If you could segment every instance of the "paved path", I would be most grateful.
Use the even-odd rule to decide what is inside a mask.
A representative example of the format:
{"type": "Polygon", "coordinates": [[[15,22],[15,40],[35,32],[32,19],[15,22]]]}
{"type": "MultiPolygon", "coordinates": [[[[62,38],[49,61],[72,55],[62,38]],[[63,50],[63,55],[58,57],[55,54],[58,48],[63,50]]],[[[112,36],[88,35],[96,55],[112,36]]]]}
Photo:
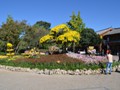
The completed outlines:
{"type": "Polygon", "coordinates": [[[3,70],[0,69],[0,90],[120,90],[120,73],[114,72],[113,71],[112,75],[80,75],[82,76],[76,75],[41,75],[33,73],[23,72],[15,72],[3,70]]]}

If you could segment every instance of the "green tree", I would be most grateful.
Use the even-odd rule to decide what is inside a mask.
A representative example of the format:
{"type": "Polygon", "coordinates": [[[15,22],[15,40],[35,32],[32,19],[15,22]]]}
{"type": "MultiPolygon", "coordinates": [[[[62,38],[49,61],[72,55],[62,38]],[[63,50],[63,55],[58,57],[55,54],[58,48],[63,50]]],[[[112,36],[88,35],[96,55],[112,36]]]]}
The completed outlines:
{"type": "Polygon", "coordinates": [[[5,46],[6,42],[1,40],[0,41],[0,52],[4,52],[5,50],[5,46]]]}
{"type": "Polygon", "coordinates": [[[39,45],[39,39],[43,36],[49,33],[49,31],[43,28],[42,28],[35,24],[36,25],[30,26],[29,27],[24,33],[26,33],[22,36],[21,45],[24,46],[24,48],[30,47],[31,48],[40,46],[39,45]],[[22,44],[23,44],[24,45],[22,45],[22,44]]]}
{"type": "Polygon", "coordinates": [[[81,33],[81,37],[80,42],[81,46],[85,49],[89,46],[94,46],[98,44],[100,44],[101,40],[99,35],[97,35],[95,31],[93,29],[89,28],[85,28],[81,33]]]}
{"type": "MultiPolygon", "coordinates": [[[[80,12],[78,12],[78,15],[75,15],[75,13],[73,12],[71,17],[70,15],[71,19],[68,23],[67,21],[67,23],[71,30],[74,30],[80,33],[82,32],[83,29],[84,31],[85,24],[83,22],[82,18],[80,16],[80,12]]],[[[77,46],[73,41],[72,45],[73,49],[73,52],[75,52],[75,46],[77,46]]]]}
{"type": "Polygon", "coordinates": [[[12,20],[14,19],[10,16],[8,16],[6,22],[2,24],[0,31],[0,39],[3,43],[4,42],[5,45],[3,46],[7,45],[5,43],[9,42],[13,44],[14,46],[15,49],[17,45],[20,40],[20,38],[19,38],[21,33],[24,29],[26,24],[26,21],[22,21],[20,22],[12,20]]]}
{"type": "Polygon", "coordinates": [[[51,24],[51,23],[44,21],[37,21],[35,25],[39,25],[38,26],[47,30],[50,30],[51,24]]]}
{"type": "Polygon", "coordinates": [[[33,26],[26,25],[26,26],[22,32],[21,31],[20,37],[20,41],[17,46],[16,50],[17,54],[19,52],[25,51],[24,50],[36,47],[39,48],[39,44],[40,46],[39,41],[39,40],[42,36],[46,35],[49,31],[44,28],[39,26],[38,24],[34,24],[33,26]]]}
{"type": "Polygon", "coordinates": [[[71,17],[71,20],[68,22],[67,23],[69,27],[73,30],[80,32],[79,33],[84,29],[85,25],[83,22],[82,18],[80,16],[80,12],[78,12],[78,15],[75,15],[74,11],[72,14],[73,15],[69,17],[71,17]]]}

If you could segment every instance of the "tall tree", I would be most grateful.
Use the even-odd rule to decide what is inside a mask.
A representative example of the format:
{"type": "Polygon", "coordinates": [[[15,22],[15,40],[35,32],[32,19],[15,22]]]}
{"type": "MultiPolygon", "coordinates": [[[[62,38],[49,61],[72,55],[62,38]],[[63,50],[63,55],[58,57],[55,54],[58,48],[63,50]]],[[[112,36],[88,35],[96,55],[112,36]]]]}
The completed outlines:
{"type": "MultiPolygon", "coordinates": [[[[78,12],[78,15],[75,15],[74,11],[72,14],[73,15],[69,17],[71,17],[71,20],[68,22],[67,23],[71,30],[75,30],[75,31],[79,32],[79,35],[81,33],[85,26],[85,24],[83,22],[81,17],[80,16],[80,12],[78,12]]],[[[76,46],[74,42],[73,42],[72,46],[73,48],[73,52],[75,52],[75,46],[76,46]]]]}
{"type": "Polygon", "coordinates": [[[101,41],[100,36],[96,34],[96,33],[93,29],[89,28],[85,28],[81,33],[81,37],[80,42],[81,46],[85,49],[87,49],[88,46],[94,46],[100,43],[101,41]]]}
{"type": "Polygon", "coordinates": [[[50,30],[51,24],[51,23],[44,21],[37,21],[36,24],[37,25],[42,28],[47,29],[45,30],[50,30]]]}
{"type": "Polygon", "coordinates": [[[9,42],[13,44],[15,49],[15,47],[16,47],[20,39],[21,38],[19,38],[22,31],[23,31],[26,24],[26,22],[25,21],[17,22],[19,21],[14,21],[12,17],[10,16],[8,16],[6,22],[2,24],[0,31],[0,40],[4,42],[9,42]]]}
{"type": "Polygon", "coordinates": [[[39,44],[39,39],[43,36],[49,33],[49,31],[43,28],[42,28],[35,24],[36,25],[30,26],[29,27],[25,32],[25,33],[23,37],[22,36],[24,43],[27,42],[26,47],[29,46],[30,48],[37,47],[39,44]]]}
{"type": "Polygon", "coordinates": [[[72,14],[73,15],[69,17],[71,17],[71,20],[68,22],[67,23],[69,27],[73,30],[80,32],[79,33],[84,29],[85,25],[83,22],[82,18],[80,16],[80,12],[78,12],[78,15],[75,15],[74,11],[72,14]]]}

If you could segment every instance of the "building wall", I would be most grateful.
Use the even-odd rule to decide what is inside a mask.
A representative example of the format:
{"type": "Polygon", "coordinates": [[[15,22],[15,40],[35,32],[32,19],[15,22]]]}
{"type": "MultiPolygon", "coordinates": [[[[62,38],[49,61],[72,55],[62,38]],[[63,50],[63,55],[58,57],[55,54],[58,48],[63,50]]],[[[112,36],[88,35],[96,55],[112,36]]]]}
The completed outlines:
{"type": "MultiPolygon", "coordinates": [[[[109,47],[110,50],[111,48],[112,54],[117,55],[117,54],[120,50],[120,33],[119,33],[117,34],[108,35],[104,36],[104,39],[106,43],[106,46],[108,45],[109,47]]],[[[107,48],[108,47],[106,47],[106,48],[107,48]]]]}

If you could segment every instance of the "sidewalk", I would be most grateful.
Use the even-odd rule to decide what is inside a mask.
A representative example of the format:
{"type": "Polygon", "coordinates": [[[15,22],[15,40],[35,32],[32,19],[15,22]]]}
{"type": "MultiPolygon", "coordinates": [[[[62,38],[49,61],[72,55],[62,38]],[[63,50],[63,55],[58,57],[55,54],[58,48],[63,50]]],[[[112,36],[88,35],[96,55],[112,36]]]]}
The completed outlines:
{"type": "Polygon", "coordinates": [[[104,74],[96,75],[41,75],[33,73],[19,72],[14,72],[3,70],[0,69],[0,90],[120,90],[120,73],[117,72],[113,72],[112,75],[102,75],[104,74]]]}

